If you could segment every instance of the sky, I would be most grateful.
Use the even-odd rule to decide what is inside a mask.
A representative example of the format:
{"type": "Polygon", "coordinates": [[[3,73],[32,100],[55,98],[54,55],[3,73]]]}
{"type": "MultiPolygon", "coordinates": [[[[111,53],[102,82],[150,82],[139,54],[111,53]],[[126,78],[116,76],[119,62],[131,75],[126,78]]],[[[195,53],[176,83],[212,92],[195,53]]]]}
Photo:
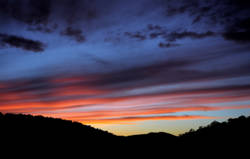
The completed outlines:
{"type": "Polygon", "coordinates": [[[0,113],[19,113],[48,116],[76,121],[102,129],[118,135],[129,135],[153,132],[167,132],[176,135],[181,134],[192,128],[196,129],[200,126],[204,126],[215,120],[222,121],[243,115],[250,116],[250,1],[244,0],[120,0],[0,0],[0,113]]]}

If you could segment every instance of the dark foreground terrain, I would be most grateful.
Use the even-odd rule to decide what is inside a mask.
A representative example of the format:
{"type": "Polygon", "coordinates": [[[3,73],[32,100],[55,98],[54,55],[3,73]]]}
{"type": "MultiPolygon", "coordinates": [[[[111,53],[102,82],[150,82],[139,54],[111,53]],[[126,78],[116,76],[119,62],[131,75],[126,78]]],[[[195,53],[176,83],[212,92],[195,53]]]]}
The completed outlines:
{"type": "Polygon", "coordinates": [[[143,153],[144,155],[148,153],[163,154],[168,154],[176,152],[178,150],[185,150],[190,153],[197,151],[209,152],[220,151],[225,148],[227,153],[238,152],[242,154],[248,151],[244,149],[249,149],[250,121],[250,117],[245,117],[243,116],[220,123],[215,121],[205,127],[200,127],[197,131],[192,130],[179,136],[175,136],[170,134],[161,132],[130,136],[126,137],[114,135],[108,132],[78,123],[66,120],[37,116],[17,114],[4,114],[0,113],[0,129],[1,145],[6,149],[13,150],[26,149],[28,153],[31,149],[37,151],[37,150],[42,152],[59,150],[63,153],[70,150],[75,150],[85,152],[96,150],[106,150],[106,153],[115,151],[125,155],[129,152],[143,153]]]}

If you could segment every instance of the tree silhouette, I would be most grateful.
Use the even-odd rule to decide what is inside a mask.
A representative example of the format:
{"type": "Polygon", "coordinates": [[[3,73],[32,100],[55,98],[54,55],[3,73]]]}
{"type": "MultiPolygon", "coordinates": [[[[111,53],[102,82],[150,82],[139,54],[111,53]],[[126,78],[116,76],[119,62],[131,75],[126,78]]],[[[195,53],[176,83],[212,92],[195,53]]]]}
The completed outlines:
{"type": "Polygon", "coordinates": [[[239,118],[233,119],[220,123],[216,121],[213,122],[207,126],[201,127],[197,130],[190,129],[190,131],[179,136],[175,136],[164,132],[135,135],[126,137],[114,135],[108,132],[75,122],[59,119],[40,116],[36,116],[19,114],[4,114],[0,113],[0,130],[1,144],[12,149],[19,149],[21,148],[41,150],[51,150],[58,149],[66,151],[71,150],[87,151],[92,150],[99,150],[103,149],[114,150],[124,153],[124,150],[131,152],[148,154],[146,153],[154,152],[158,154],[168,153],[172,153],[176,150],[189,150],[190,153],[196,149],[202,151],[206,150],[207,145],[212,145],[215,150],[218,150],[224,147],[228,149],[243,148],[243,143],[249,143],[250,125],[250,117],[239,116],[239,118]]]}

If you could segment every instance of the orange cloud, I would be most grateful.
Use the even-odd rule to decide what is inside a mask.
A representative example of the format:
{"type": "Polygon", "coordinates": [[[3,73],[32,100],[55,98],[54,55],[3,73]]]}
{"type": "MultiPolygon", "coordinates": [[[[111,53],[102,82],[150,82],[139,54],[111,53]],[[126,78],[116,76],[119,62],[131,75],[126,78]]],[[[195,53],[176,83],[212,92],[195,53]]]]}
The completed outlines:
{"type": "MultiPolygon", "coordinates": [[[[129,88],[120,90],[116,89],[102,89],[93,84],[97,77],[85,77],[80,77],[41,79],[34,81],[23,81],[15,83],[0,83],[0,111],[5,112],[39,114],[48,116],[57,117],[78,121],[85,121],[89,123],[111,123],[119,121],[126,121],[161,120],[179,119],[179,117],[164,117],[161,115],[180,112],[201,111],[214,111],[230,109],[243,109],[250,108],[249,105],[241,106],[220,106],[214,107],[202,105],[214,104],[239,101],[250,100],[249,92],[250,88],[249,86],[225,86],[213,88],[199,88],[177,89],[155,92],[129,93],[129,88]],[[144,117],[147,116],[151,116],[156,115],[160,117],[144,117]],[[90,80],[93,83],[89,84],[90,80]]],[[[191,118],[190,116],[185,118],[191,118]]]]}
{"type": "MultiPolygon", "coordinates": [[[[162,114],[167,114],[180,112],[197,111],[214,111],[230,109],[243,109],[250,108],[250,105],[246,105],[242,106],[233,106],[215,107],[203,106],[181,107],[163,107],[147,109],[141,109],[137,110],[135,109],[111,110],[113,109],[107,110],[86,111],[66,112],[57,112],[57,111],[50,113],[43,113],[33,114],[36,115],[41,114],[45,116],[47,116],[59,118],[63,118],[75,121],[81,121],[86,124],[104,124],[123,123],[127,123],[131,124],[131,122],[147,120],[166,120],[183,119],[178,116],[165,116],[162,114]],[[147,117],[153,115],[154,117],[147,117]],[[157,117],[155,117],[156,114],[157,117]]],[[[188,119],[196,117],[200,119],[208,119],[208,117],[196,116],[184,116],[183,120],[188,119]]]]}
{"type": "Polygon", "coordinates": [[[198,116],[192,116],[187,115],[183,116],[146,116],[142,117],[136,116],[120,118],[116,118],[102,119],[91,120],[79,119],[77,120],[85,124],[90,124],[88,125],[95,124],[131,124],[131,122],[143,121],[150,120],[184,120],[201,119],[216,119],[216,117],[198,116]]]}

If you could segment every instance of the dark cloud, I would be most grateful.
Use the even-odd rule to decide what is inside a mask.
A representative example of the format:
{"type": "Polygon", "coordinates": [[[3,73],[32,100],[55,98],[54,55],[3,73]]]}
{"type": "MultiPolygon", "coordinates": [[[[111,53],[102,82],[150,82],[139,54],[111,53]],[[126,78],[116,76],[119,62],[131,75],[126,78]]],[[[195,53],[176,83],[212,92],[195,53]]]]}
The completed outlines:
{"type": "MultiPolygon", "coordinates": [[[[50,78],[42,77],[38,78],[34,78],[23,80],[21,80],[17,82],[13,82],[13,84],[10,80],[11,87],[7,87],[7,89],[5,91],[6,93],[13,92],[17,93],[30,92],[36,93],[37,91],[41,92],[42,91],[46,91],[50,89],[54,88],[57,86],[53,86],[49,81],[50,78]]],[[[3,91],[2,89],[1,93],[3,91]]]]}
{"type": "Polygon", "coordinates": [[[233,26],[228,27],[228,28],[227,32],[223,33],[223,37],[226,39],[231,40],[235,40],[233,41],[245,43],[246,42],[250,42],[250,18],[247,19],[243,19],[245,20],[238,21],[238,23],[231,25],[233,26]]]}
{"type": "Polygon", "coordinates": [[[150,35],[149,35],[151,39],[157,38],[157,37],[166,35],[166,33],[162,32],[152,32],[154,33],[150,33],[150,35]]]}
{"type": "Polygon", "coordinates": [[[98,6],[98,0],[91,0],[93,1],[85,0],[70,0],[72,1],[64,0],[58,0],[56,4],[57,5],[55,12],[57,12],[59,13],[59,17],[57,18],[65,20],[68,24],[69,25],[77,24],[82,21],[86,21],[88,22],[98,17],[98,12],[102,6],[98,6]]]}
{"type": "Polygon", "coordinates": [[[20,48],[24,50],[36,52],[40,52],[44,51],[45,46],[42,42],[29,39],[24,38],[19,36],[4,34],[0,33],[0,41],[2,44],[2,46],[8,46],[13,47],[20,48]]]}
{"type": "Polygon", "coordinates": [[[208,1],[192,0],[187,1],[183,0],[169,0],[165,1],[162,1],[162,5],[166,7],[166,10],[167,16],[173,16],[181,14],[185,14],[187,13],[194,18],[195,21],[198,22],[201,20],[204,20],[208,22],[223,23],[229,22],[230,20],[234,20],[237,18],[247,16],[243,14],[245,13],[249,13],[250,3],[246,0],[238,0],[240,1],[230,0],[223,1],[211,0],[208,1]]]}
{"type": "Polygon", "coordinates": [[[167,16],[174,16],[182,14],[187,14],[193,18],[193,24],[198,25],[203,22],[212,25],[218,25],[222,27],[224,31],[223,30],[222,36],[227,40],[232,40],[238,42],[249,42],[249,24],[246,23],[249,23],[250,13],[250,2],[246,0],[230,0],[220,1],[214,0],[206,1],[192,0],[188,1],[182,0],[172,1],[174,0],[163,1],[163,5],[167,8],[166,9],[167,16]],[[241,25],[243,22],[245,24],[241,25]]]}
{"type": "MultiPolygon", "coordinates": [[[[186,38],[197,39],[202,39],[204,38],[216,36],[216,33],[215,33],[211,31],[202,32],[188,31],[170,31],[166,28],[160,25],[148,24],[147,27],[139,31],[133,32],[124,32],[124,35],[132,39],[136,39],[140,41],[146,40],[149,39],[154,39],[159,38],[163,40],[165,40],[165,42],[161,42],[157,45],[161,48],[166,48],[179,46],[180,45],[172,42],[174,42],[178,40],[186,38]]],[[[118,38],[120,39],[119,33],[118,38]]],[[[111,39],[110,36],[109,39],[111,39]]],[[[113,40],[115,39],[114,37],[113,40]]]]}
{"type": "Polygon", "coordinates": [[[165,61],[157,63],[151,65],[136,67],[130,69],[103,74],[97,75],[93,81],[87,82],[87,85],[99,88],[110,89],[123,89],[148,86],[164,84],[170,84],[182,82],[200,81],[205,80],[212,80],[225,79],[235,77],[240,77],[250,75],[249,68],[250,70],[250,64],[240,65],[235,67],[219,70],[204,71],[200,70],[193,69],[189,69],[189,67],[200,63],[206,61],[212,60],[212,58],[197,57],[193,59],[179,60],[173,60],[165,61]]]}
{"type": "Polygon", "coordinates": [[[48,22],[48,19],[51,12],[51,0],[39,0],[35,1],[31,0],[1,0],[0,3],[0,14],[1,14],[7,17],[15,19],[19,21],[24,22],[30,25],[45,24],[49,23],[48,22]]]}
{"type": "MultiPolygon", "coordinates": [[[[173,60],[171,61],[166,61],[155,64],[153,64],[145,66],[136,67],[111,73],[112,74],[104,74],[100,76],[100,80],[96,81],[97,83],[95,84],[100,85],[111,84],[124,83],[128,82],[144,80],[145,79],[161,73],[162,72],[166,71],[170,71],[187,66],[188,66],[194,63],[194,61],[177,60],[173,60]],[[102,78],[103,75],[104,78],[102,78]]],[[[95,83],[95,81],[92,82],[95,83]]]]}
{"type": "Polygon", "coordinates": [[[30,25],[47,25],[50,21],[54,22],[54,19],[49,19],[54,15],[57,19],[55,20],[60,20],[68,22],[69,24],[73,24],[78,23],[79,20],[88,20],[93,19],[97,17],[96,9],[97,1],[79,0],[70,0],[72,1],[64,0],[10,0],[0,0],[0,15],[3,16],[21,21],[30,25]]]}
{"type": "Polygon", "coordinates": [[[148,24],[147,29],[148,27],[148,30],[153,31],[157,30],[155,31],[160,31],[164,29],[161,27],[162,26],[152,24],[148,24]]]}
{"type": "Polygon", "coordinates": [[[30,31],[36,31],[44,33],[51,33],[55,31],[58,27],[58,24],[54,24],[50,26],[46,25],[48,26],[39,25],[33,26],[29,26],[28,29],[30,31]]]}
{"type": "Polygon", "coordinates": [[[39,77],[27,79],[21,79],[17,81],[13,80],[14,81],[9,81],[1,82],[0,80],[0,84],[2,84],[6,87],[1,88],[0,93],[24,93],[31,92],[33,93],[51,91],[54,89],[62,87],[71,86],[71,87],[75,86],[78,88],[84,88],[88,87],[94,89],[104,88],[109,89],[114,85],[118,85],[127,83],[130,83],[130,87],[128,89],[135,84],[140,81],[149,78],[154,77],[154,75],[161,74],[161,72],[169,72],[185,67],[192,65],[196,61],[182,60],[174,60],[170,61],[165,61],[160,63],[143,66],[130,68],[128,69],[117,71],[113,71],[109,73],[103,73],[91,75],[84,75],[80,74],[75,78],[78,80],[72,80],[73,82],[65,80],[67,82],[59,83],[61,82],[52,83],[53,79],[59,78],[54,76],[48,77],[39,77]]]}
{"type": "MultiPolygon", "coordinates": [[[[217,86],[207,87],[197,88],[183,89],[171,90],[167,90],[161,91],[154,93],[148,93],[146,92],[142,94],[138,95],[139,96],[148,96],[167,95],[184,94],[188,94],[188,93],[192,94],[196,94],[217,93],[222,92],[226,94],[227,92],[229,96],[230,94],[232,98],[233,97],[240,97],[244,96],[247,97],[250,92],[250,85],[248,84],[244,84],[240,85],[235,85],[217,86]],[[235,93],[236,92],[238,93],[235,93]]],[[[196,97],[197,99],[199,98],[197,97],[196,97]]]]}
{"type": "Polygon", "coordinates": [[[242,43],[250,42],[250,33],[249,31],[245,32],[241,32],[237,31],[238,32],[229,32],[223,33],[223,37],[228,40],[231,40],[242,43]]]}
{"type": "Polygon", "coordinates": [[[158,25],[149,24],[146,31],[144,32],[149,32],[149,37],[152,39],[160,37],[165,39],[165,40],[169,42],[179,40],[177,39],[189,38],[196,39],[200,39],[212,36],[215,36],[215,33],[211,31],[202,32],[202,33],[197,32],[193,31],[169,31],[168,29],[158,25]]]}
{"type": "Polygon", "coordinates": [[[130,38],[140,40],[138,41],[142,41],[148,39],[148,38],[153,39],[160,37],[165,36],[167,33],[166,29],[159,25],[149,24],[148,23],[147,27],[139,31],[133,32],[124,32],[124,35],[130,38]]]}
{"type": "Polygon", "coordinates": [[[157,45],[161,48],[167,48],[180,46],[180,44],[170,43],[165,43],[161,42],[157,45]]]}
{"type": "Polygon", "coordinates": [[[78,42],[83,42],[85,41],[85,37],[82,35],[82,31],[79,29],[75,29],[71,27],[67,27],[66,29],[61,32],[61,35],[70,37],[77,41],[78,42]]]}
{"type": "Polygon", "coordinates": [[[168,31],[167,30],[167,29],[159,25],[149,24],[147,26],[147,30],[146,28],[145,32],[149,32],[149,37],[152,39],[164,36],[166,35],[168,31]]]}
{"type": "Polygon", "coordinates": [[[167,41],[175,41],[179,39],[188,38],[196,39],[200,39],[213,36],[216,34],[210,31],[204,32],[206,33],[201,33],[186,31],[183,32],[174,32],[164,35],[167,41]]]}
{"type": "Polygon", "coordinates": [[[128,37],[140,40],[145,40],[146,38],[146,36],[142,34],[142,33],[138,31],[138,32],[133,33],[129,32],[125,32],[124,35],[128,36],[128,37]]]}
{"type": "MultiPolygon", "coordinates": [[[[100,0],[70,0],[72,1],[64,0],[0,0],[0,13],[1,23],[8,23],[9,20],[16,20],[28,24],[28,30],[33,31],[39,31],[45,33],[50,33],[56,31],[51,26],[56,23],[68,26],[73,26],[77,28],[83,24],[89,24],[90,21],[99,18],[104,15],[116,12],[115,8],[111,7],[121,7],[121,1],[108,0],[104,2],[100,0]]],[[[232,28],[242,21],[244,21],[250,17],[250,3],[246,0],[228,0],[224,1],[212,0],[208,1],[192,0],[187,1],[185,0],[157,0],[153,2],[148,0],[148,4],[152,4],[157,6],[159,10],[165,8],[164,14],[168,16],[174,16],[182,14],[190,15],[193,25],[198,25],[202,22],[210,24],[220,24],[224,29],[222,35],[225,39],[243,42],[250,41],[246,38],[250,35],[248,31],[234,30],[232,32],[232,28]],[[157,5],[160,4],[160,7],[157,5]]],[[[146,34],[142,31],[132,32],[125,32],[125,36],[141,41],[145,40],[149,37],[153,39],[165,35],[166,30],[162,26],[155,24],[149,24],[147,28],[151,35],[146,34]]],[[[64,35],[69,35],[78,41],[83,41],[83,36],[77,36],[76,30],[73,34],[70,30],[65,29],[64,35]]],[[[190,34],[186,36],[193,38],[202,38],[200,35],[190,34]]],[[[138,8],[138,10],[144,9],[144,12],[148,12],[147,7],[138,8]]],[[[179,34],[178,36],[185,36],[179,34]]]]}
{"type": "Polygon", "coordinates": [[[24,95],[23,96],[22,100],[32,99],[33,98],[40,99],[47,98],[51,97],[52,93],[51,95],[52,90],[57,86],[51,84],[49,81],[49,78],[41,77],[39,78],[21,79],[17,80],[19,81],[12,80],[0,83],[5,85],[5,87],[1,88],[0,93],[0,94],[3,98],[0,101],[2,104],[6,102],[15,102],[14,100],[12,101],[7,100],[9,99],[4,99],[4,96],[14,94],[24,95]]]}
{"type": "Polygon", "coordinates": [[[18,22],[18,25],[24,25],[28,31],[33,31],[45,33],[50,33],[54,32],[59,28],[67,28],[61,32],[62,35],[69,36],[78,42],[81,42],[85,40],[85,38],[82,34],[81,30],[74,28],[79,28],[82,24],[87,23],[91,20],[96,19],[98,15],[98,8],[97,10],[98,5],[97,0],[94,1],[84,0],[27,0],[0,0],[0,18],[3,28],[7,26],[13,22],[18,22]]]}
{"type": "Polygon", "coordinates": [[[177,1],[169,0],[167,1],[163,1],[163,5],[167,6],[166,7],[165,14],[168,16],[176,16],[174,15],[182,14],[186,12],[192,10],[190,9],[195,8],[199,6],[199,1],[191,0],[187,2],[182,0],[177,1]]]}

